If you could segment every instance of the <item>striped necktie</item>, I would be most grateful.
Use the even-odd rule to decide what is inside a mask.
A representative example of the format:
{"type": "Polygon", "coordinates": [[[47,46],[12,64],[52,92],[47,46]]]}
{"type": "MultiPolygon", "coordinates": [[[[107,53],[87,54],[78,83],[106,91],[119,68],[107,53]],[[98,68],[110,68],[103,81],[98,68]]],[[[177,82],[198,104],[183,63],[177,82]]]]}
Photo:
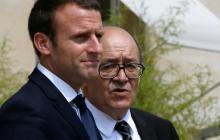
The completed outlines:
{"type": "Polygon", "coordinates": [[[81,94],[77,95],[73,100],[73,102],[77,107],[80,111],[80,115],[81,121],[83,124],[90,138],[90,140],[94,140],[101,139],[98,136],[99,131],[98,133],[97,129],[98,130],[96,127],[94,119],[91,113],[88,109],[85,103],[84,96],[83,98],[81,94]]]}
{"type": "Polygon", "coordinates": [[[130,131],[131,129],[129,125],[126,121],[122,120],[124,121],[117,122],[115,126],[115,130],[116,130],[122,135],[123,139],[124,140],[132,140],[130,131]]]}

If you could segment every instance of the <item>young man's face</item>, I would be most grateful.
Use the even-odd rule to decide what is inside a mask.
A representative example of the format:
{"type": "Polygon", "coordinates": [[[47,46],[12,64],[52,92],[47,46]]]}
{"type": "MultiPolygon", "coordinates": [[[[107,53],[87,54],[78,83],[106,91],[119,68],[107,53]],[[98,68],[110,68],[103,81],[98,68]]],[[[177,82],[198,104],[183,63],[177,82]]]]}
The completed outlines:
{"type": "Polygon", "coordinates": [[[100,55],[102,51],[102,48],[99,42],[99,40],[102,34],[101,32],[102,26],[101,16],[99,12],[95,10],[89,10],[83,9],[74,4],[67,4],[57,9],[54,15],[53,22],[54,20],[54,26],[56,37],[55,41],[56,46],[51,49],[51,53],[50,66],[53,72],[57,75],[62,79],[71,85],[76,87],[78,89],[84,81],[90,77],[94,73],[96,73],[100,55]]]}

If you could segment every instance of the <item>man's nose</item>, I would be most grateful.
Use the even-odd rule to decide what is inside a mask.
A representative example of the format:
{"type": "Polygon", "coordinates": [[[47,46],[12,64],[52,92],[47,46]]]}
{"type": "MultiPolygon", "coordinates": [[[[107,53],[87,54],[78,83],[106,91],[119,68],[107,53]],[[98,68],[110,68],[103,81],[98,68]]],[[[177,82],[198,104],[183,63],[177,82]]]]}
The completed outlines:
{"type": "Polygon", "coordinates": [[[124,82],[128,81],[128,79],[125,73],[124,69],[120,69],[116,77],[114,77],[114,80],[116,80],[120,82],[124,82]]]}
{"type": "Polygon", "coordinates": [[[103,50],[100,42],[96,35],[92,35],[90,42],[91,40],[91,46],[89,48],[89,52],[100,54],[101,54],[103,50]]]}

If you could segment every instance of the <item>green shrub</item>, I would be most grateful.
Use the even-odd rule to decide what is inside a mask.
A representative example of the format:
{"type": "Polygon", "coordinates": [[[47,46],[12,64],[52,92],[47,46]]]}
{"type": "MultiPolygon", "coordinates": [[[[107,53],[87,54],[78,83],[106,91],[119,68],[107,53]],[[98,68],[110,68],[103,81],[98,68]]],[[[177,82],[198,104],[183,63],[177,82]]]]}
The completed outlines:
{"type": "Polygon", "coordinates": [[[25,71],[20,71],[22,70],[16,71],[14,69],[15,65],[15,61],[14,63],[9,56],[9,53],[12,49],[10,45],[8,44],[10,43],[9,39],[5,38],[0,41],[0,105],[5,102],[6,98],[7,99],[14,94],[19,87],[23,84],[26,79],[27,75],[25,71]]]}
{"type": "Polygon", "coordinates": [[[209,88],[213,86],[213,83],[210,77],[212,76],[211,71],[207,66],[195,66],[193,73],[184,73],[180,66],[172,64],[166,65],[164,69],[161,69],[158,65],[161,59],[167,54],[171,53],[177,49],[181,49],[181,46],[177,43],[170,45],[166,37],[173,38],[177,37],[181,31],[178,27],[182,23],[181,19],[187,9],[187,3],[182,2],[180,7],[171,7],[168,12],[169,17],[162,17],[157,21],[150,25],[146,24],[126,7],[123,5],[120,6],[119,13],[111,12],[110,19],[104,24],[109,25],[114,25],[122,27],[131,33],[136,39],[142,49],[143,58],[146,69],[142,77],[134,106],[141,109],[152,113],[172,121],[179,134],[181,140],[190,140],[195,138],[199,134],[199,129],[216,124],[217,120],[212,120],[208,112],[205,111],[213,109],[215,102],[213,98],[202,99],[202,97],[206,95],[209,88]],[[203,117],[198,117],[202,111],[204,111],[202,116],[203,117]]]}

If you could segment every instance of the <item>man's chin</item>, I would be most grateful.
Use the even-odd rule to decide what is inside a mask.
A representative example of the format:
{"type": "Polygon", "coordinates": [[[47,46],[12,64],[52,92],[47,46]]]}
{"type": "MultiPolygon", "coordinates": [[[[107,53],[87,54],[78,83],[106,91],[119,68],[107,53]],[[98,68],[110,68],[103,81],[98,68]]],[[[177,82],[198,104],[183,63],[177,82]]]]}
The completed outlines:
{"type": "Polygon", "coordinates": [[[94,76],[97,76],[98,74],[98,68],[96,67],[89,67],[88,69],[87,67],[88,75],[94,76]]]}
{"type": "Polygon", "coordinates": [[[130,108],[130,104],[121,102],[119,103],[117,103],[113,105],[113,108],[117,108],[119,110],[128,110],[130,108]]]}

